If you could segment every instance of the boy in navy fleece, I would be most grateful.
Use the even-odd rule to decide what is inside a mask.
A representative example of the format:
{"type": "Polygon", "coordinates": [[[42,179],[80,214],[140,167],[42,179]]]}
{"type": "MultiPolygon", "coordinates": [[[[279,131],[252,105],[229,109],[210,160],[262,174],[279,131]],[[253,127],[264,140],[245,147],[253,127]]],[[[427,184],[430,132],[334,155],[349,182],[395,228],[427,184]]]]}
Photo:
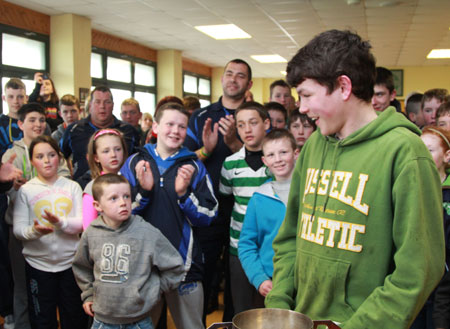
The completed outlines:
{"type": "MultiPolygon", "coordinates": [[[[193,227],[197,226],[208,226],[217,214],[217,204],[210,179],[202,162],[198,160],[196,154],[182,147],[187,131],[188,113],[181,105],[174,103],[167,103],[158,109],[152,129],[158,134],[157,144],[147,144],[137,153],[130,156],[120,171],[131,182],[136,207],[134,211],[160,230],[178,251],[184,260],[186,273],[186,277],[176,291],[163,294],[166,300],[177,328],[205,328],[202,322],[203,300],[203,288],[201,283],[203,272],[203,255],[193,227]]],[[[156,324],[160,314],[156,311],[151,315],[156,324]]]]}

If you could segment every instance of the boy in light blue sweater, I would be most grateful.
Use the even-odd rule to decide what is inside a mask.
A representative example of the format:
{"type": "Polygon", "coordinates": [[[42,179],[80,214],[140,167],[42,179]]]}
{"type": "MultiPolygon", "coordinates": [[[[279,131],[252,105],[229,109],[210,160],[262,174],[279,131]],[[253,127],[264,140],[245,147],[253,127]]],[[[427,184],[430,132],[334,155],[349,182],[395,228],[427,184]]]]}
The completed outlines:
{"type": "Polygon", "coordinates": [[[258,291],[261,296],[265,297],[272,288],[273,260],[274,252],[272,246],[273,240],[277,234],[285,215],[292,173],[299,153],[295,139],[287,129],[275,129],[266,135],[262,143],[263,161],[274,176],[275,180],[267,182],[259,187],[250,200],[248,206],[243,225],[238,246],[238,254],[243,268],[250,282],[258,291]]]}

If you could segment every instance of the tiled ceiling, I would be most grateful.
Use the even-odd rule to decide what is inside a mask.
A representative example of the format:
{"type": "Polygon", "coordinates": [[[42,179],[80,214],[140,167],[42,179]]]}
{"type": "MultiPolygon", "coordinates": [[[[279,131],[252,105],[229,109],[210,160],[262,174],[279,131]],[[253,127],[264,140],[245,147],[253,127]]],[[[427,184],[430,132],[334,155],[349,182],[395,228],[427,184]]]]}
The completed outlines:
{"type": "Polygon", "coordinates": [[[183,56],[211,66],[222,66],[229,60],[237,57],[247,60],[252,67],[255,77],[279,77],[287,64],[261,64],[253,60],[249,55],[262,54],[278,54],[289,60],[297,50],[316,34],[328,29],[350,29],[356,31],[364,38],[370,40],[378,65],[392,67],[405,66],[450,65],[450,59],[428,60],[426,56],[432,48],[450,48],[450,0],[361,0],[353,5],[347,4],[356,0],[91,0],[13,0],[12,3],[50,15],[70,13],[85,16],[91,19],[93,28],[108,33],[157,49],[177,49],[182,51],[183,56]],[[222,24],[233,23],[252,35],[252,39],[217,41],[194,29],[195,25],[222,24]]]}

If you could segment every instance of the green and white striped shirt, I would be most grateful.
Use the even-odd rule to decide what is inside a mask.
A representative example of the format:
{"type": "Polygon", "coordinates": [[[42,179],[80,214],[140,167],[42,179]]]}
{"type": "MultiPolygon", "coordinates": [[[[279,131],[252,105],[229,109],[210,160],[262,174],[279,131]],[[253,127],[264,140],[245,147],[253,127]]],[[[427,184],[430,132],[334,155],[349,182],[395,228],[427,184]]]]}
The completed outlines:
{"type": "Polygon", "coordinates": [[[239,151],[226,158],[221,169],[221,175],[219,189],[221,194],[234,196],[234,204],[231,216],[230,229],[230,254],[237,256],[238,254],[237,248],[241,230],[248,203],[253,194],[269,177],[267,174],[267,167],[263,166],[256,171],[251,168],[245,160],[245,147],[242,147],[239,151]]]}

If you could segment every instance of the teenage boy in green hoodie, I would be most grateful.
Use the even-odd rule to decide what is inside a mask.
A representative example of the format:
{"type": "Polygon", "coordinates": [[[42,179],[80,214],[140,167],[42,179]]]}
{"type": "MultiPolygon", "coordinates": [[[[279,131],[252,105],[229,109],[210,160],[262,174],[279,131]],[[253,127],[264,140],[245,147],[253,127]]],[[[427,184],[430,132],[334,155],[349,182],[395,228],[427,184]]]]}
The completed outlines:
{"type": "Polygon", "coordinates": [[[444,241],[439,177],[431,156],[419,138],[420,130],[390,107],[377,115],[370,104],[375,78],[375,60],[370,51],[370,44],[351,32],[332,30],[318,35],[299,51],[289,63],[287,69],[287,82],[296,88],[301,100],[300,111],[315,120],[318,130],[311,135],[302,150],[294,171],[285,219],[273,244],[275,250],[273,288],[265,300],[266,307],[293,309],[316,319],[327,318],[339,323],[344,329],[381,328],[408,328],[444,272],[444,241]]]}

